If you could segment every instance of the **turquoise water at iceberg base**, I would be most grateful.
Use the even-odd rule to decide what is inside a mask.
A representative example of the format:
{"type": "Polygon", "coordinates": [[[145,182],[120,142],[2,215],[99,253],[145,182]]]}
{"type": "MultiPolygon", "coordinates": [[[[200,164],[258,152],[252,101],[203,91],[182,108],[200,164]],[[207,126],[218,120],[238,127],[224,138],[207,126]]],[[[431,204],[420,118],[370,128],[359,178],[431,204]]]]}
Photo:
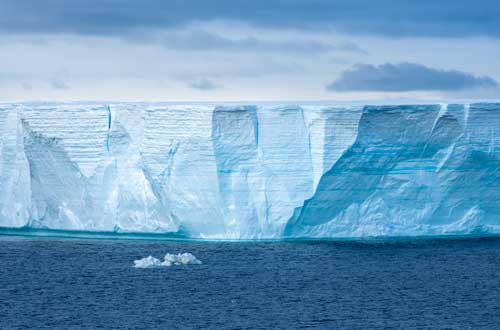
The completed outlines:
{"type": "Polygon", "coordinates": [[[500,322],[500,238],[378,239],[347,241],[206,242],[182,240],[129,240],[104,238],[94,239],[16,236],[0,236],[0,329],[285,329],[498,329],[500,322]],[[163,260],[165,253],[177,254],[190,252],[203,263],[147,268],[134,268],[134,261],[150,256],[163,260]]]}

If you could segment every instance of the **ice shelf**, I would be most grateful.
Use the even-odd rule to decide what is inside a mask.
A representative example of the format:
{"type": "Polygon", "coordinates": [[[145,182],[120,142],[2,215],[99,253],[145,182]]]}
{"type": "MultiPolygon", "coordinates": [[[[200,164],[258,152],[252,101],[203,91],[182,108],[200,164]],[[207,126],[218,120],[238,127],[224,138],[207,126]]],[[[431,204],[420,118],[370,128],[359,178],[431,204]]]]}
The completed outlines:
{"type": "Polygon", "coordinates": [[[222,239],[254,239],[296,237],[346,237],[436,235],[482,233],[500,233],[500,104],[485,103],[390,106],[251,105],[223,106],[137,103],[93,104],[6,104],[0,105],[0,228],[34,228],[91,232],[174,233],[193,238],[222,239]]]}

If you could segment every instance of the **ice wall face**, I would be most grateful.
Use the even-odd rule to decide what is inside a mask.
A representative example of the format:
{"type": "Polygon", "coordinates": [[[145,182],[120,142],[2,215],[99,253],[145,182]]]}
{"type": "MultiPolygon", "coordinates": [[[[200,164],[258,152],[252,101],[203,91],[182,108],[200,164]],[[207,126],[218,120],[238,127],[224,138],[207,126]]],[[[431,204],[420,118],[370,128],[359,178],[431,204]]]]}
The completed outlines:
{"type": "Polygon", "coordinates": [[[30,175],[28,163],[24,153],[23,144],[23,132],[20,112],[17,106],[0,106],[0,226],[5,227],[15,227],[22,226],[29,221],[30,200],[31,198],[30,189],[30,175]]]}
{"type": "Polygon", "coordinates": [[[500,232],[500,168],[498,130],[500,119],[500,105],[486,104],[470,105],[391,107],[365,107],[358,128],[359,133],[355,142],[321,179],[313,197],[305,201],[303,207],[297,208],[286,229],[286,236],[337,237],[341,236],[410,235],[467,234],[475,231],[500,232]]]}
{"type": "Polygon", "coordinates": [[[349,237],[355,236],[463,234],[480,231],[500,233],[500,104],[443,105],[366,107],[296,106],[190,106],[136,103],[132,104],[34,104],[0,106],[0,226],[44,228],[67,230],[172,233],[199,238],[349,237]]]}

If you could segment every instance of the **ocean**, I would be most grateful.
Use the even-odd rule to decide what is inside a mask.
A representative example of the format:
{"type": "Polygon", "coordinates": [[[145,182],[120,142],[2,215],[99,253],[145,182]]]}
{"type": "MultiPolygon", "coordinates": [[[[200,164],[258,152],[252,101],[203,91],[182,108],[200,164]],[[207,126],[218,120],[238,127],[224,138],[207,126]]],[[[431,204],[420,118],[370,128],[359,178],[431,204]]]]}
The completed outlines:
{"type": "Polygon", "coordinates": [[[498,329],[500,325],[500,238],[466,238],[335,241],[217,242],[170,240],[151,240],[73,239],[0,236],[0,329],[49,329],[53,330],[86,329],[498,329]],[[176,254],[190,252],[203,264],[173,265],[169,267],[135,268],[134,261],[151,255],[161,260],[166,253],[176,254]]]}

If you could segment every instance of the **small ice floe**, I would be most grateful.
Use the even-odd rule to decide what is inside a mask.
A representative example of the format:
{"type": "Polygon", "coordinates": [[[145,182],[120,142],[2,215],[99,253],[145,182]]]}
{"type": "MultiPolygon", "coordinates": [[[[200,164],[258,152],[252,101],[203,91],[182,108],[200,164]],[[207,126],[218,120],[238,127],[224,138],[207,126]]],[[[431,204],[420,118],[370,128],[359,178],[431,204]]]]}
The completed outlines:
{"type": "Polygon", "coordinates": [[[164,259],[162,262],[161,260],[151,256],[134,261],[134,268],[148,268],[165,267],[169,267],[173,265],[203,264],[202,262],[196,258],[193,254],[189,253],[171,254],[167,253],[164,257],[164,259]]]}
{"type": "Polygon", "coordinates": [[[169,254],[167,253],[164,258],[162,265],[166,266],[177,265],[199,264],[201,264],[201,261],[196,258],[193,254],[189,253],[173,254],[169,254]]]}
{"type": "Polygon", "coordinates": [[[147,268],[160,267],[162,266],[162,262],[158,259],[154,257],[150,256],[148,256],[148,257],[137,260],[134,261],[134,267],[137,268],[147,268]]]}

